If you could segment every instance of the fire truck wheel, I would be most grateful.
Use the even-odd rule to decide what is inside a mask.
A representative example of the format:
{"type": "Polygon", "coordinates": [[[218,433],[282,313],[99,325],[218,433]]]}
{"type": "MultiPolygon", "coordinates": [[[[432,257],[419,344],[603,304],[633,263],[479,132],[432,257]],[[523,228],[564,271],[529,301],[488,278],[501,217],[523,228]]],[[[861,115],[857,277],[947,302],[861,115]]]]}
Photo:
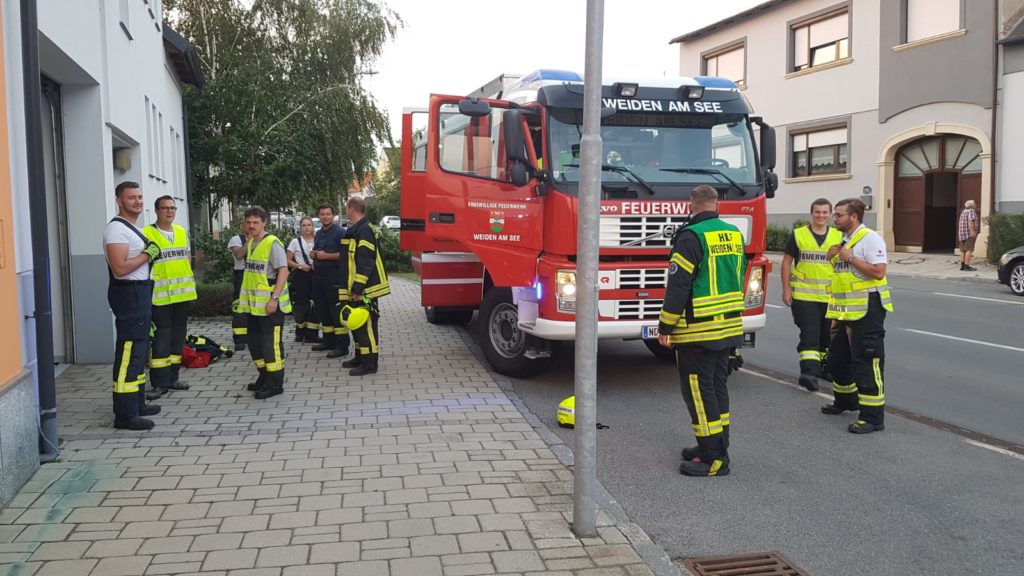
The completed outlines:
{"type": "Polygon", "coordinates": [[[507,288],[492,288],[484,296],[478,319],[480,345],[489,363],[496,372],[512,377],[523,378],[536,375],[547,369],[551,357],[531,358],[525,356],[533,337],[521,331],[518,327],[518,309],[512,301],[511,290],[507,288]]]}
{"type": "Polygon", "coordinates": [[[673,349],[662,346],[657,339],[644,339],[643,342],[652,353],[658,358],[662,360],[674,363],[676,362],[676,357],[675,352],[673,349]]]}

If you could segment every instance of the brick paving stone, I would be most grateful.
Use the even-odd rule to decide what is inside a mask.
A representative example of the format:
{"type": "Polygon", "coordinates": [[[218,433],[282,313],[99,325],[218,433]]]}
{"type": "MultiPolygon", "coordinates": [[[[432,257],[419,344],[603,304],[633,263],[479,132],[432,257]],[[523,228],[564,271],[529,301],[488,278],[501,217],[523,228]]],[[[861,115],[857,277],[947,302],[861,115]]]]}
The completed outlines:
{"type": "Polygon", "coordinates": [[[484,532],[480,533],[459,534],[458,538],[461,550],[464,552],[490,552],[508,550],[509,546],[504,536],[501,532],[484,532]]]}
{"type": "Polygon", "coordinates": [[[103,558],[93,570],[91,574],[95,576],[143,576],[151,561],[151,557],[147,556],[136,556],[132,557],[103,558]]]}
{"type": "Polygon", "coordinates": [[[257,557],[258,551],[253,549],[239,549],[237,550],[227,550],[210,552],[206,557],[202,565],[202,570],[206,571],[215,570],[225,570],[243,568],[250,568],[254,567],[257,557]]]}
{"type": "Polygon", "coordinates": [[[460,552],[459,544],[457,538],[453,535],[438,535],[436,536],[426,536],[414,537],[410,539],[411,545],[411,552],[413,556],[437,556],[457,554],[460,552]]]}
{"type": "Polygon", "coordinates": [[[171,537],[166,537],[152,538],[145,540],[138,552],[140,554],[152,554],[150,555],[185,553],[191,548],[194,537],[190,536],[175,536],[171,537]]]}
{"type": "Polygon", "coordinates": [[[84,559],[82,560],[68,560],[48,562],[39,567],[33,576],[59,576],[80,575],[89,575],[95,566],[99,561],[95,559],[84,559]]]}
{"type": "Polygon", "coordinates": [[[286,546],[266,548],[261,549],[256,563],[258,567],[301,565],[307,562],[309,555],[309,545],[294,545],[292,546],[286,546]]]}

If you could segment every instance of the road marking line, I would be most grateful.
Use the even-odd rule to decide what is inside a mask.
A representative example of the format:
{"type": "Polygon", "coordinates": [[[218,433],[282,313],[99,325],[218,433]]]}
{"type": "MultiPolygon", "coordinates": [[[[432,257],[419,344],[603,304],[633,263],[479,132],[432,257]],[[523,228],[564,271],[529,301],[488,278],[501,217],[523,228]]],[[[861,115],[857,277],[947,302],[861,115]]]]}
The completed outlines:
{"type": "Polygon", "coordinates": [[[1003,303],[1018,305],[1024,305],[1024,302],[998,299],[982,297],[970,296],[946,293],[942,293],[932,292],[933,295],[961,298],[985,301],[1003,303]]]}
{"type": "Polygon", "coordinates": [[[1020,348],[1006,345],[999,344],[976,340],[958,337],[931,332],[912,329],[904,329],[909,332],[958,341],[972,343],[997,348],[1020,352],[1024,352],[1024,348],[1020,348]]]}
{"type": "Polygon", "coordinates": [[[765,304],[765,306],[771,308],[775,308],[779,309],[784,308],[784,306],[768,304],[765,304]]]}
{"type": "Polygon", "coordinates": [[[1012,457],[1017,459],[1024,460],[1024,455],[1019,454],[1009,450],[971,439],[964,439],[964,442],[982,448],[1004,455],[1012,457]]]}
{"type": "MultiPolygon", "coordinates": [[[[739,371],[753,375],[771,381],[791,387],[804,392],[808,392],[806,388],[795,383],[784,380],[759,372],[745,368],[740,368],[739,371]]],[[[828,400],[832,400],[833,396],[820,391],[816,392],[810,393],[828,400]]]]}

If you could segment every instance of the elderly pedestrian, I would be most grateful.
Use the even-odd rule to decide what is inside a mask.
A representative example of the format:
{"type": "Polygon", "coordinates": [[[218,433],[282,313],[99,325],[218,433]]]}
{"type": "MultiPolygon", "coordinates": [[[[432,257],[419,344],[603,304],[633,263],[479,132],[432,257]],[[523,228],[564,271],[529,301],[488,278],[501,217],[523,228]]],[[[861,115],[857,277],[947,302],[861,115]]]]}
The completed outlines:
{"type": "Polygon", "coordinates": [[[976,271],[977,269],[971,266],[972,257],[974,252],[976,239],[979,233],[979,221],[974,200],[967,200],[961,213],[958,220],[958,247],[961,253],[960,271],[976,271]]]}

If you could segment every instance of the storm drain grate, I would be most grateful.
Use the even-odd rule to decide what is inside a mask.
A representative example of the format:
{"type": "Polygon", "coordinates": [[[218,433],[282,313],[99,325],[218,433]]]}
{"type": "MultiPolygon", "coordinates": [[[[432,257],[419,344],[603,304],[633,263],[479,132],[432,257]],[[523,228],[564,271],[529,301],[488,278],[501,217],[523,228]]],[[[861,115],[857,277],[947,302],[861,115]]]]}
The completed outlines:
{"type": "Polygon", "coordinates": [[[779,553],[770,552],[752,554],[681,560],[677,561],[695,576],[809,576],[806,572],[797,567],[779,553]]]}

